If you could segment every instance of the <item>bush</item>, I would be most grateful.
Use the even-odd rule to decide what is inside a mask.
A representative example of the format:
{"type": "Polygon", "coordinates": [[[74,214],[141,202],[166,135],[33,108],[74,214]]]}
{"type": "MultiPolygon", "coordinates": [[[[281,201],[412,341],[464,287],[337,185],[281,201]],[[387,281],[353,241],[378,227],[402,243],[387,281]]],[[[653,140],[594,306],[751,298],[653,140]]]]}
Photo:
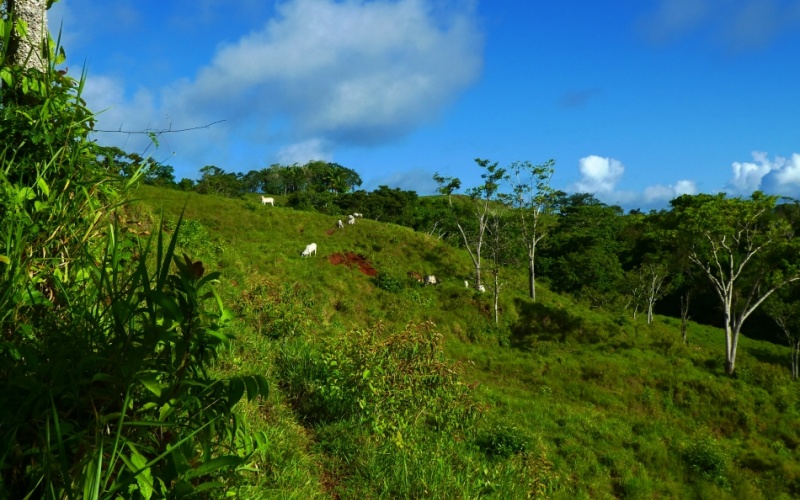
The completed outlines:
{"type": "Polygon", "coordinates": [[[298,412],[306,421],[326,423],[351,419],[367,426],[377,435],[386,436],[420,424],[434,430],[465,430],[480,410],[470,396],[468,388],[459,382],[455,367],[445,361],[442,347],[443,337],[429,324],[407,326],[405,330],[381,340],[382,332],[380,325],[373,329],[353,332],[339,339],[327,341],[321,352],[307,345],[292,344],[283,347],[278,360],[278,369],[298,412]]]}
{"type": "Polygon", "coordinates": [[[684,450],[683,455],[684,460],[691,472],[698,475],[704,479],[722,486],[726,486],[728,482],[726,475],[728,457],[720,447],[716,440],[709,437],[703,437],[690,445],[684,450]]]}
{"type": "Polygon", "coordinates": [[[404,283],[399,279],[387,273],[382,272],[372,278],[373,283],[379,288],[393,293],[399,293],[404,287],[404,283]]]}
{"type": "Polygon", "coordinates": [[[524,433],[514,426],[497,425],[489,431],[484,431],[479,437],[476,442],[479,448],[488,456],[492,458],[507,458],[512,455],[525,453],[528,449],[530,440],[524,433]]]}

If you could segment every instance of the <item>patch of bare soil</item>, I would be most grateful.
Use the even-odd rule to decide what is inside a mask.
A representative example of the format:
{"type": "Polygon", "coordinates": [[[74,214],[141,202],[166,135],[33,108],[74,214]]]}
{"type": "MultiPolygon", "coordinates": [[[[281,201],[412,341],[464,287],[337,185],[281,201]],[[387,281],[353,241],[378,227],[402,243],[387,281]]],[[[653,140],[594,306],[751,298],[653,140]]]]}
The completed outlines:
{"type": "Polygon", "coordinates": [[[379,273],[364,257],[354,253],[349,252],[344,254],[338,253],[331,254],[328,259],[331,264],[338,265],[345,265],[349,268],[357,267],[364,274],[368,276],[375,276],[379,273]]]}

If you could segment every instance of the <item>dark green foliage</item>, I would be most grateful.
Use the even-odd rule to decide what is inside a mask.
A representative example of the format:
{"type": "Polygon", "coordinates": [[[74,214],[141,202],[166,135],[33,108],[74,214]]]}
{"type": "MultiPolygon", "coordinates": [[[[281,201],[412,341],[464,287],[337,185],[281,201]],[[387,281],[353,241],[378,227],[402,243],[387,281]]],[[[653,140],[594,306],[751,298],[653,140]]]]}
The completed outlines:
{"type": "Polygon", "coordinates": [[[726,486],[728,482],[726,475],[728,458],[715,440],[709,437],[703,437],[688,446],[683,453],[683,458],[687,466],[692,473],[697,474],[704,479],[715,483],[721,486],[726,486]]]}
{"type": "Polygon", "coordinates": [[[242,181],[242,174],[238,173],[229,173],[218,167],[214,166],[206,166],[200,169],[201,177],[194,186],[194,190],[201,194],[214,194],[227,197],[241,197],[245,194],[246,190],[245,186],[242,181]]]}
{"type": "Polygon", "coordinates": [[[391,274],[381,272],[372,279],[372,280],[376,287],[394,293],[400,292],[404,287],[404,282],[391,274]]]}
{"type": "Polygon", "coordinates": [[[520,454],[526,452],[529,447],[530,439],[519,428],[502,425],[497,425],[493,428],[484,432],[477,438],[476,443],[481,450],[491,458],[507,458],[514,454],[520,454]]]}
{"type": "Polygon", "coordinates": [[[543,247],[540,256],[540,269],[555,291],[568,293],[586,300],[593,306],[606,307],[613,304],[617,299],[624,275],[622,263],[620,259],[622,252],[620,233],[625,224],[620,207],[605,205],[590,194],[575,194],[558,203],[561,209],[557,225],[543,247]]]}
{"type": "Polygon", "coordinates": [[[233,408],[246,394],[249,401],[268,394],[264,376],[243,374],[221,380],[208,373],[221,347],[229,345],[230,335],[224,330],[230,318],[212,286],[220,274],[206,271],[203,263],[174,253],[182,229],[179,218],[172,239],[165,243],[161,229],[142,242],[123,224],[125,190],[141,179],[144,169],[126,179],[97,160],[96,151],[87,138],[93,122],[80,97],[83,84],[54,69],[57,59],[53,56],[46,74],[1,64],[3,74],[0,167],[0,375],[3,381],[0,402],[0,498],[142,497],[195,494],[222,486],[221,475],[246,464],[259,446],[233,408]]]}
{"type": "Polygon", "coordinates": [[[418,424],[424,424],[433,430],[464,430],[477,414],[477,409],[464,386],[458,383],[457,371],[443,358],[441,346],[443,339],[430,325],[409,325],[405,330],[382,339],[382,331],[378,329],[353,332],[346,337],[331,341],[322,351],[300,344],[290,350],[286,347],[278,361],[291,394],[302,395],[294,399],[298,410],[303,418],[313,422],[327,422],[354,419],[380,435],[391,435],[418,424]]]}

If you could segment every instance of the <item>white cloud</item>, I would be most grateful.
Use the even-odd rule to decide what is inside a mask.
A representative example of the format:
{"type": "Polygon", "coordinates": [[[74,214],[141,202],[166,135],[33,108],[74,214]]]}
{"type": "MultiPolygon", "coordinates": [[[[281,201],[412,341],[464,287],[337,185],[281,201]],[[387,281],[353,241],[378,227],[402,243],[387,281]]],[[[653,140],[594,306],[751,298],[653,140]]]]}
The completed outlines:
{"type": "MultiPolygon", "coordinates": [[[[771,169],[762,177],[761,182],[757,188],[768,193],[784,196],[800,197],[800,154],[795,153],[789,158],[776,157],[771,163],[765,159],[765,162],[771,169]]],[[[767,153],[761,153],[765,158],[767,153]]],[[[755,158],[756,153],[753,153],[755,158]]]]}
{"type": "Polygon", "coordinates": [[[775,156],[771,161],[767,152],[754,151],[752,154],[753,162],[733,162],[731,166],[732,170],[732,177],[726,186],[726,190],[736,195],[748,195],[756,190],[761,190],[771,194],[790,196],[800,196],[800,154],[796,153],[792,154],[790,158],[775,156]]]}
{"type": "Polygon", "coordinates": [[[749,193],[755,190],[759,189],[763,177],[773,170],[781,168],[784,161],[782,158],[776,158],[776,162],[770,162],[766,153],[756,151],[752,152],[753,162],[732,162],[732,168],[733,176],[728,184],[728,189],[738,193],[749,193]]]}
{"type": "Polygon", "coordinates": [[[656,204],[661,204],[669,201],[679,196],[686,194],[692,195],[697,194],[697,189],[695,181],[687,180],[679,180],[673,185],[656,185],[645,188],[642,199],[648,206],[656,204]]]}
{"type": "Polygon", "coordinates": [[[796,187],[800,187],[800,154],[794,153],[789,161],[781,159],[783,164],[781,168],[775,172],[775,179],[779,185],[792,185],[796,187]]]}
{"type": "Polygon", "coordinates": [[[597,194],[610,193],[612,192],[624,173],[624,165],[618,160],[611,158],[606,158],[594,155],[590,155],[579,160],[579,170],[582,178],[575,184],[574,190],[578,192],[585,192],[597,194]]]}
{"type": "Polygon", "coordinates": [[[586,192],[591,193],[605,203],[619,205],[625,208],[636,208],[647,209],[662,208],[666,206],[667,202],[683,194],[696,194],[698,190],[694,180],[679,180],[673,184],[659,184],[645,187],[642,191],[622,190],[617,188],[625,172],[625,167],[621,161],[611,158],[590,155],[580,159],[579,164],[580,180],[571,186],[570,190],[574,192],[586,192]]]}
{"type": "Polygon", "coordinates": [[[332,156],[322,139],[317,138],[313,138],[304,141],[286,146],[280,149],[277,155],[279,163],[286,165],[299,164],[304,164],[310,161],[315,160],[330,161],[332,156]]]}
{"type": "Polygon", "coordinates": [[[106,128],[119,128],[122,122],[166,129],[170,121],[180,126],[199,126],[224,119],[225,123],[191,135],[175,134],[170,137],[170,148],[199,164],[220,163],[229,155],[224,148],[248,149],[250,157],[298,158],[317,153],[329,158],[340,146],[368,146],[391,142],[436,119],[460,93],[475,82],[481,71],[483,37],[477,25],[474,2],[463,0],[416,0],[378,1],[356,0],[289,0],[276,4],[275,14],[262,28],[218,49],[209,62],[193,76],[167,84],[156,92],[156,105],[126,100],[116,91],[89,103],[93,108],[114,98],[114,109],[101,120],[106,128]]]}
{"type": "Polygon", "coordinates": [[[278,5],[279,16],[267,22],[265,28],[219,50],[210,64],[202,69],[195,80],[176,84],[167,92],[165,101],[191,115],[203,114],[206,119],[222,116],[245,121],[255,114],[284,116],[289,133],[299,140],[321,136],[334,143],[368,145],[393,140],[436,118],[458,93],[474,82],[480,72],[482,40],[470,10],[455,11],[446,20],[435,19],[423,0],[401,0],[397,2],[381,2],[314,0],[296,0],[278,5]]]}

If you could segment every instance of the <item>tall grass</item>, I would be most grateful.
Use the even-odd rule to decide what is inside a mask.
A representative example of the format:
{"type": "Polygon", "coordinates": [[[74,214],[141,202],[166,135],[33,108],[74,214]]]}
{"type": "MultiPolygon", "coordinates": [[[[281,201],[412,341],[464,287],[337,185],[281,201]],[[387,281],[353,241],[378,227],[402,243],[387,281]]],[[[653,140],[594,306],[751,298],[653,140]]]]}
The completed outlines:
{"type": "Polygon", "coordinates": [[[83,83],[56,71],[54,60],[46,73],[3,65],[5,83],[0,134],[5,140],[0,156],[0,370],[4,386],[0,394],[0,496],[12,498],[146,498],[198,494],[225,486],[227,473],[244,467],[266,443],[262,434],[251,434],[233,407],[246,395],[251,401],[267,394],[266,378],[257,374],[216,378],[208,370],[231,339],[225,327],[231,317],[213,286],[220,274],[206,271],[203,262],[175,253],[183,218],[178,217],[172,237],[167,242],[160,227],[143,240],[121,223],[126,193],[138,181],[139,173],[125,183],[95,163],[93,144],[87,138],[93,118],[81,99],[83,83]],[[7,93],[20,88],[28,97],[15,102],[7,93]]]}

